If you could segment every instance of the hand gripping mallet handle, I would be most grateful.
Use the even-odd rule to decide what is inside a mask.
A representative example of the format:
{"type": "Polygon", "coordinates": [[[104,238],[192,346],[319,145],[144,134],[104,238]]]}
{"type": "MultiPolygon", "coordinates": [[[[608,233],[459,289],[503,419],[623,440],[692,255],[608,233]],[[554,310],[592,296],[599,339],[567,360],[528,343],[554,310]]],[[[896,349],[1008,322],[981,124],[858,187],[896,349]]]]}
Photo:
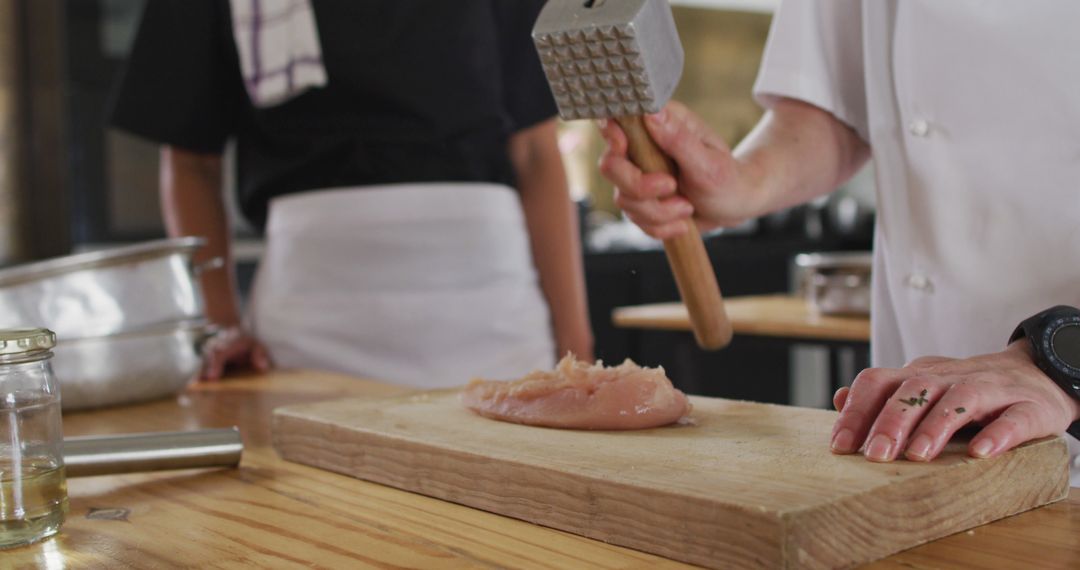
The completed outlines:
{"type": "MultiPolygon", "coordinates": [[[[683,54],[667,0],[549,0],[542,11],[533,30],[533,37],[561,116],[564,120],[614,118],[627,134],[629,157],[643,172],[677,174],[671,160],[661,152],[646,130],[641,115],[658,112],[670,97],[681,75],[683,54]]],[[[696,225],[688,220],[688,232],[663,242],[681,296],[687,307],[698,345],[706,349],[716,349],[726,346],[732,338],[732,328],[726,314],[714,271],[696,225]]]]}
{"type": "MultiPolygon", "coordinates": [[[[696,224],[691,220],[686,222],[687,231],[679,236],[664,240],[665,251],[682,299],[688,310],[697,344],[704,349],[719,349],[730,343],[733,334],[732,327],[726,313],[714,269],[708,257],[703,241],[696,224]]],[[[677,173],[671,161],[657,146],[648,134],[641,116],[628,116],[615,118],[628,137],[628,153],[631,160],[645,173],[667,173],[677,178],[677,173]]]]}

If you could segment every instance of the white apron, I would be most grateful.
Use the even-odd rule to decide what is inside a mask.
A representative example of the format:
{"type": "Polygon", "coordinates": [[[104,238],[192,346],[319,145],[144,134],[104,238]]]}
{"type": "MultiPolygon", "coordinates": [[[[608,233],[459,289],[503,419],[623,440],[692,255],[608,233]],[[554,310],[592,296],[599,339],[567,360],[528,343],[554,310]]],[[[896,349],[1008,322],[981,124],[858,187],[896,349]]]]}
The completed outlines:
{"type": "Polygon", "coordinates": [[[410,386],[434,388],[461,385],[474,377],[509,378],[554,365],[555,352],[547,306],[539,288],[522,209],[516,192],[508,187],[490,184],[424,184],[335,189],[285,196],[272,201],[266,233],[267,247],[254,284],[249,316],[255,336],[266,345],[277,367],[330,370],[410,386]]]}
{"type": "MultiPolygon", "coordinates": [[[[872,361],[875,366],[898,367],[921,355],[940,355],[960,358],[1002,350],[1014,327],[1024,318],[1056,304],[1080,306],[1080,38],[1080,3],[1073,0],[1030,0],[1026,2],[985,2],[974,0],[791,0],[783,2],[776,14],[754,94],[765,103],[775,94],[803,100],[827,110],[852,127],[873,147],[878,206],[873,275],[872,361]]],[[[1079,485],[1076,441],[1069,438],[1074,457],[1073,485],[1079,485]]]]}

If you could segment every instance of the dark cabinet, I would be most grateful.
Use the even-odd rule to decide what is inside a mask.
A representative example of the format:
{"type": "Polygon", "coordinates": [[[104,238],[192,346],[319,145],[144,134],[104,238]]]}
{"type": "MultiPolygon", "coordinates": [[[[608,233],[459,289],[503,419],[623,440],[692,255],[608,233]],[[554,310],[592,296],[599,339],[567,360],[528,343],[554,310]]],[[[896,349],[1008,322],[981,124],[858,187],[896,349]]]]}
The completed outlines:
{"type": "MultiPolygon", "coordinates": [[[[591,317],[596,341],[596,357],[615,365],[627,357],[648,366],[663,365],[676,386],[692,394],[780,403],[789,403],[790,350],[787,343],[737,335],[731,345],[719,351],[705,351],[698,348],[690,332],[660,331],[617,328],[612,324],[611,313],[615,307],[678,300],[678,292],[662,249],[644,251],[586,253],[585,265],[591,317]]],[[[806,238],[753,236],[749,237],[716,237],[706,240],[706,246],[724,296],[788,292],[791,287],[790,262],[798,252],[827,249],[835,244],[806,238]]]]}

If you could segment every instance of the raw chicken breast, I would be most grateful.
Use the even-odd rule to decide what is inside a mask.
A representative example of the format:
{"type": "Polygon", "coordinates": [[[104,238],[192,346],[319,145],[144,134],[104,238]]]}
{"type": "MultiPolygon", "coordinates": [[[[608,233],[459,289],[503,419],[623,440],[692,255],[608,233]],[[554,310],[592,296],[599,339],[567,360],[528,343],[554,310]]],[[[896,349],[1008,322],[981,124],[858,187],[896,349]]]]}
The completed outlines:
{"type": "Polygon", "coordinates": [[[652,428],[673,423],[688,414],[691,407],[685,395],[674,387],[661,368],[643,368],[629,360],[616,367],[604,367],[601,362],[591,365],[567,356],[560,361],[554,371],[535,371],[516,381],[502,381],[474,380],[462,391],[461,400],[466,407],[488,418],[530,425],[561,428],[601,430],[624,430],[652,428]]]}

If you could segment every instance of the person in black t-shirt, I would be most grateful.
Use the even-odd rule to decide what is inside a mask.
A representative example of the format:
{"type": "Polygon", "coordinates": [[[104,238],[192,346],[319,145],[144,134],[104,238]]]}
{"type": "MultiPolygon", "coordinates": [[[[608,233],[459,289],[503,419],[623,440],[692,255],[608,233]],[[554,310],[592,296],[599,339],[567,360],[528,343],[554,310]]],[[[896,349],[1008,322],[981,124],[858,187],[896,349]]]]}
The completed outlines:
{"type": "Polygon", "coordinates": [[[529,36],[542,0],[368,0],[360,2],[285,0],[261,3],[282,8],[279,14],[261,13],[244,35],[237,30],[251,22],[222,0],[155,0],[147,4],[126,73],[115,100],[112,125],[160,143],[163,211],[170,235],[203,235],[209,242],[199,256],[230,258],[227,224],[221,193],[225,141],[235,139],[238,201],[243,215],[268,236],[268,251],[256,281],[254,334],[241,325],[232,270],[208,272],[201,277],[208,318],[226,330],[210,346],[203,378],[216,379],[232,364],[269,368],[271,358],[287,366],[316,366],[416,384],[454,359],[461,372],[503,374],[547,361],[513,355],[538,352],[535,337],[527,350],[515,344],[524,334],[547,336],[549,359],[569,351],[584,359],[593,358],[576,222],[555,137],[555,109],[529,36]],[[272,59],[257,52],[276,24],[303,9],[313,12],[325,83],[268,106],[253,99],[250,58],[272,59]],[[544,317],[528,302],[537,280],[544,317]],[[403,210],[411,214],[391,231],[386,216],[397,220],[403,210]],[[368,363],[392,358],[397,364],[367,367],[368,363]],[[486,213],[507,206],[521,213],[486,213]],[[517,250],[517,231],[524,237],[525,251],[517,250]],[[484,361],[495,359],[507,364],[488,368],[484,361]],[[375,330],[352,334],[367,323],[375,330]],[[512,259],[533,259],[518,268],[512,259]],[[352,355],[374,345],[371,354],[352,355]],[[422,368],[405,370],[419,359],[422,368]]]}

